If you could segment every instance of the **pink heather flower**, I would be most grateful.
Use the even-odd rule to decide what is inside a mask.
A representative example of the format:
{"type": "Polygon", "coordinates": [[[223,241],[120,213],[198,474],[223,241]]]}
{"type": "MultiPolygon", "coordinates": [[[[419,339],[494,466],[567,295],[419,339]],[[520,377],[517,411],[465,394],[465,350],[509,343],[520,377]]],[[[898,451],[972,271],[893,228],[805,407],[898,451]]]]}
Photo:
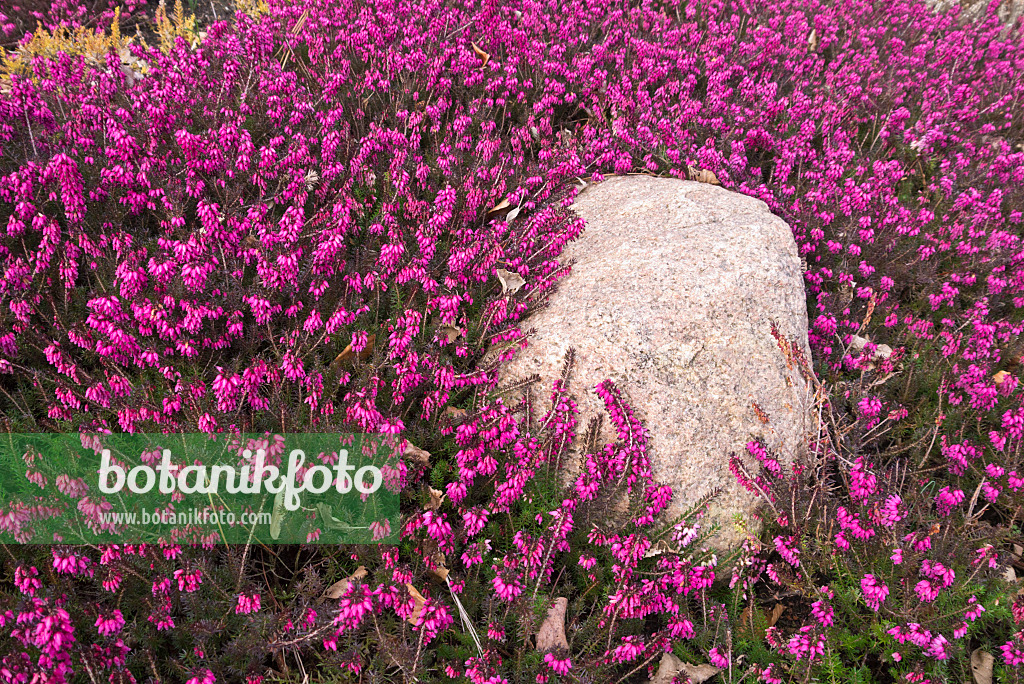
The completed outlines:
{"type": "Polygon", "coordinates": [[[940,634],[935,636],[924,651],[925,654],[937,660],[944,660],[949,658],[949,642],[940,634]]]}
{"type": "Polygon", "coordinates": [[[120,610],[116,609],[106,615],[100,614],[96,620],[95,625],[99,634],[103,636],[109,636],[118,633],[126,623],[120,610]]]}
{"type": "MultiPolygon", "coordinates": [[[[869,497],[875,493],[877,480],[874,474],[869,471],[863,457],[859,457],[855,460],[850,472],[851,481],[850,490],[850,497],[861,503],[866,503],[869,497]]],[[[867,399],[861,401],[862,406],[867,399]]]]}
{"type": "Polygon", "coordinates": [[[694,637],[696,633],[692,622],[686,618],[674,619],[669,621],[668,626],[670,633],[673,638],[678,638],[689,639],[694,637]]]}
{"type": "Polygon", "coordinates": [[[876,397],[870,396],[872,397],[865,397],[858,402],[858,407],[862,416],[867,419],[875,418],[881,412],[882,406],[881,401],[876,397]]]}
{"type": "Polygon", "coordinates": [[[814,660],[823,655],[825,644],[825,638],[823,634],[813,634],[812,631],[815,628],[811,625],[805,625],[799,629],[796,633],[791,636],[787,644],[787,649],[790,655],[794,656],[796,660],[800,660],[806,657],[809,662],[814,660]]]}
{"type": "Polygon", "coordinates": [[[799,567],[799,561],[798,557],[800,552],[797,547],[795,537],[791,535],[788,537],[776,536],[774,542],[776,549],[787,563],[794,567],[799,567]]]}
{"type": "Polygon", "coordinates": [[[623,642],[614,649],[612,653],[612,661],[618,663],[626,663],[634,661],[644,650],[644,643],[635,636],[631,635],[622,638],[623,642]]]}
{"type": "Polygon", "coordinates": [[[567,676],[572,666],[571,661],[569,657],[560,658],[556,657],[554,653],[548,652],[544,657],[544,662],[557,674],[561,676],[567,676]]]}
{"type": "Polygon", "coordinates": [[[505,631],[503,626],[499,623],[491,622],[489,624],[487,634],[488,638],[495,641],[504,642],[505,638],[505,631]]]}
{"type": "Polygon", "coordinates": [[[729,664],[728,658],[719,651],[718,647],[713,647],[708,654],[710,663],[716,667],[723,669],[728,668],[729,664]]]}
{"type": "Polygon", "coordinates": [[[834,610],[829,604],[822,600],[819,600],[812,603],[812,613],[821,625],[826,628],[834,625],[834,610]]]}
{"type": "Polygon", "coordinates": [[[235,610],[236,614],[249,614],[259,611],[261,602],[259,593],[255,593],[250,595],[242,594],[238,595],[238,602],[235,610]]]}
{"type": "Polygon", "coordinates": [[[991,544],[987,544],[976,550],[976,557],[972,564],[975,565],[988,561],[988,567],[994,569],[998,567],[998,555],[991,544]]]}
{"type": "Polygon", "coordinates": [[[898,522],[906,517],[908,513],[905,511],[900,512],[899,507],[902,503],[901,497],[893,495],[888,497],[882,505],[871,512],[871,518],[875,523],[887,528],[892,528],[898,522]]]}
{"type": "Polygon", "coordinates": [[[915,587],[915,592],[921,601],[926,603],[930,603],[936,599],[939,593],[939,589],[935,587],[927,580],[920,580],[915,587]]]}
{"type": "Polygon", "coordinates": [[[522,593],[522,586],[518,577],[513,576],[510,582],[501,575],[505,573],[498,573],[492,583],[496,595],[506,602],[510,602],[522,593]]]}
{"type": "Polygon", "coordinates": [[[774,665],[770,665],[761,671],[759,676],[760,680],[766,684],[782,684],[783,679],[774,675],[773,670],[774,665]]]}
{"type": "Polygon", "coordinates": [[[889,591],[888,587],[882,582],[878,580],[871,574],[865,574],[861,582],[861,587],[865,600],[870,608],[877,612],[879,611],[881,604],[885,601],[889,591]]]}
{"type": "Polygon", "coordinates": [[[369,527],[372,534],[372,541],[378,541],[386,538],[391,535],[391,531],[390,520],[387,518],[370,523],[369,527]]]}
{"type": "Polygon", "coordinates": [[[26,596],[34,596],[37,590],[41,588],[42,584],[38,578],[39,573],[36,567],[32,566],[27,569],[19,565],[15,570],[15,586],[26,596]]]}
{"type": "Polygon", "coordinates": [[[202,675],[195,676],[187,680],[186,684],[215,684],[216,678],[211,670],[207,669],[202,675]]]}
{"type": "Polygon", "coordinates": [[[921,575],[930,578],[941,581],[943,588],[948,587],[952,584],[955,579],[955,572],[951,569],[946,567],[940,562],[927,559],[922,562],[920,571],[921,575]]]}
{"type": "Polygon", "coordinates": [[[981,614],[985,612],[985,608],[979,603],[976,597],[972,595],[968,601],[968,607],[965,611],[965,619],[971,622],[975,621],[981,614]]]}
{"type": "Polygon", "coordinates": [[[176,569],[173,574],[174,577],[177,581],[179,591],[184,591],[188,593],[194,592],[198,590],[199,586],[202,582],[202,571],[197,569],[190,573],[182,569],[176,569]]]}
{"type": "Polygon", "coordinates": [[[1012,615],[1015,623],[1019,625],[1024,624],[1024,596],[1017,595],[1015,598],[1012,605],[1012,615]]]}
{"type": "Polygon", "coordinates": [[[903,550],[900,548],[896,548],[890,557],[891,561],[896,565],[902,564],[903,560],[903,550]]]}
{"type": "Polygon", "coordinates": [[[77,555],[73,552],[68,552],[66,556],[56,549],[53,549],[53,567],[58,573],[75,575],[82,573],[92,576],[91,561],[86,557],[77,555]]]}
{"type": "Polygon", "coordinates": [[[154,615],[149,615],[148,621],[155,624],[157,631],[165,631],[174,628],[175,624],[173,618],[169,615],[158,616],[154,615]]]}
{"type": "Polygon", "coordinates": [[[1003,658],[1007,665],[1014,667],[1024,664],[1024,653],[1018,645],[1024,636],[1024,632],[1019,632],[1014,635],[1012,640],[1008,641],[1000,647],[1003,653],[1003,658]]]}

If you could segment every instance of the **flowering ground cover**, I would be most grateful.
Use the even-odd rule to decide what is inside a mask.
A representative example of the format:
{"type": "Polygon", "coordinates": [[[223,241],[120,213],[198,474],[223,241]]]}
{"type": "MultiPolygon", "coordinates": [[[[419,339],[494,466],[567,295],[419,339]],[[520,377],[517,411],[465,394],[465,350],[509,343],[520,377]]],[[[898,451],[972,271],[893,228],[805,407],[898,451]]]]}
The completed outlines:
{"type": "MultiPolygon", "coordinates": [[[[296,681],[647,682],[667,651],[691,665],[711,664],[721,681],[961,682],[981,675],[1016,682],[1024,658],[1023,609],[1012,574],[1024,498],[1022,356],[1024,169],[1024,39],[994,18],[967,25],[912,1],[492,2],[277,0],[237,5],[235,15],[200,26],[188,8],[26,2],[0,10],[6,53],[0,87],[0,418],[7,432],[325,431],[386,433],[408,441],[401,545],[390,547],[6,546],[0,605],[0,681],[296,681]],[[736,476],[764,500],[764,529],[728,558],[705,551],[699,508],[678,522],[657,518],[671,493],[650,478],[644,428],[617,387],[575,388],[570,377],[514,403],[497,391],[488,349],[512,354],[526,342],[516,326],[566,272],[559,252],[584,226],[568,208],[581,184],[626,171],[685,177],[711,171],[725,187],[761,198],[791,225],[806,266],[813,360],[802,359],[779,337],[780,351],[815,384],[821,429],[808,438],[809,457],[788,470],[769,444],[748,444],[757,472],[729,453],[736,476]],[[602,446],[592,426],[577,426],[573,392],[599,391],[620,439],[602,446]],[[580,479],[563,489],[557,476],[576,441],[584,454],[580,479]],[[545,615],[558,596],[567,598],[563,635],[545,615]],[[496,277],[498,268],[520,276],[520,288],[496,277]]],[[[40,511],[7,508],[0,532],[16,536],[40,511]]]]}

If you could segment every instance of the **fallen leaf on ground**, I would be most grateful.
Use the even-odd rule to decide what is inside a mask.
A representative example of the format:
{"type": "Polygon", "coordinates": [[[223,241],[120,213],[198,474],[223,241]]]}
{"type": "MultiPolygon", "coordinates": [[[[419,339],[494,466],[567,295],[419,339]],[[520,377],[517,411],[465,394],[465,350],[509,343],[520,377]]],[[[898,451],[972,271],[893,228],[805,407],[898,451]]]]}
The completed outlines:
{"type": "Polygon", "coordinates": [[[671,684],[676,676],[682,674],[689,678],[692,684],[701,684],[717,674],[719,669],[709,664],[693,665],[682,661],[672,653],[664,653],[661,659],[658,671],[648,684],[671,684]]]}
{"type": "Polygon", "coordinates": [[[465,332],[463,329],[450,325],[443,325],[438,328],[438,332],[450,343],[455,341],[458,337],[463,336],[465,332]]]}
{"type": "Polygon", "coordinates": [[[375,343],[375,334],[368,336],[367,342],[363,349],[357,353],[353,349],[351,343],[347,345],[332,363],[329,370],[336,374],[342,363],[357,358],[361,361],[364,361],[372,355],[375,343]]]}
{"type": "Polygon", "coordinates": [[[415,604],[414,610],[406,620],[415,626],[423,611],[426,600],[414,586],[410,584],[405,584],[406,587],[414,600],[415,604]]]}
{"type": "Polygon", "coordinates": [[[812,29],[808,37],[808,44],[810,52],[816,52],[818,45],[818,39],[816,29],[812,29]]]}
{"type": "Polygon", "coordinates": [[[504,269],[497,269],[496,274],[503,287],[503,294],[511,292],[513,294],[517,292],[525,283],[524,279],[517,273],[511,272],[504,269]]]}
{"type": "Polygon", "coordinates": [[[468,410],[449,406],[445,408],[444,413],[450,417],[456,422],[465,420],[468,415],[468,410]]]}
{"type": "Polygon", "coordinates": [[[476,44],[471,42],[472,49],[476,55],[482,59],[481,68],[485,67],[488,62],[491,56],[476,45],[476,44]]]}
{"type": "Polygon", "coordinates": [[[644,558],[654,557],[669,552],[674,552],[665,539],[661,539],[650,547],[644,554],[644,558]]]}
{"type": "Polygon", "coordinates": [[[712,171],[705,169],[699,169],[689,165],[687,168],[689,179],[694,181],[716,185],[721,185],[716,175],[712,171]]]}
{"type": "Polygon", "coordinates": [[[282,526],[283,518],[285,514],[284,495],[283,488],[276,493],[272,511],[272,515],[269,527],[269,531],[272,539],[277,540],[280,536],[282,526]]]}
{"type": "Polygon", "coordinates": [[[567,599],[563,597],[558,597],[548,611],[545,619],[537,632],[536,641],[537,651],[546,652],[558,649],[569,649],[564,629],[565,616],[567,608],[567,599]]]}
{"type": "Polygon", "coordinates": [[[444,499],[444,493],[441,491],[428,486],[428,502],[425,504],[424,509],[430,511],[435,511],[439,509],[444,499]]]}
{"type": "Polygon", "coordinates": [[[429,452],[417,447],[409,441],[406,441],[406,447],[404,451],[404,456],[415,463],[425,467],[429,465],[430,452],[429,452]]]}
{"type": "Polygon", "coordinates": [[[977,648],[971,654],[971,666],[973,678],[975,684],[991,684],[993,677],[993,670],[994,656],[980,648],[977,648]]]}
{"type": "Polygon", "coordinates": [[[1006,370],[1001,370],[994,374],[992,378],[996,385],[1000,385],[1004,383],[1010,374],[1006,370]]]}
{"type": "Polygon", "coordinates": [[[449,574],[449,570],[446,566],[446,556],[439,551],[430,556],[429,560],[433,566],[429,571],[442,582],[446,580],[449,574]]]}
{"type": "Polygon", "coordinates": [[[487,212],[486,217],[489,218],[496,214],[501,212],[509,208],[511,203],[506,199],[504,199],[496,205],[487,212]]]}
{"type": "Polygon", "coordinates": [[[345,593],[349,585],[352,581],[361,579],[368,574],[365,566],[359,566],[351,575],[331,585],[325,592],[325,597],[329,599],[338,599],[345,593]]]}

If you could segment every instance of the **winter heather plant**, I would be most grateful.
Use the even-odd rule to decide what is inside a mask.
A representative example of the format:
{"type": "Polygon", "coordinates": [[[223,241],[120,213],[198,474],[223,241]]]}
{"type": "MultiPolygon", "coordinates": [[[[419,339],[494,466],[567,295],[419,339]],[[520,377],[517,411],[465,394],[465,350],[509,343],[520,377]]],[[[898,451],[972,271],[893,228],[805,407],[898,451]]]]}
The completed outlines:
{"type": "MultiPolygon", "coordinates": [[[[98,60],[89,48],[30,49],[33,18],[60,40],[97,40],[84,31],[114,21],[114,6],[20,5],[0,21],[6,36],[23,42],[0,83],[0,413],[8,431],[332,431],[385,433],[408,441],[403,545],[389,548],[9,547],[0,616],[1,681],[237,681],[288,680],[647,681],[668,649],[689,665],[711,664],[726,681],[945,681],[965,678],[975,649],[995,655],[997,674],[1011,681],[1024,661],[1024,610],[1004,578],[1020,534],[1024,482],[1021,365],[1024,41],[995,18],[965,25],[918,2],[714,1],[444,3],[279,0],[195,30],[186,16],[165,26],[159,45],[111,40],[98,60]],[[558,254],[584,225],[569,209],[579,184],[630,171],[685,177],[709,170],[727,187],[762,199],[792,226],[806,270],[819,424],[794,472],[784,471],[771,445],[752,444],[733,468],[765,502],[765,523],[731,565],[704,553],[694,517],[677,523],[656,518],[669,493],[650,480],[643,433],[617,389],[599,386],[619,440],[602,448],[588,431],[575,447],[572,397],[560,382],[545,416],[495,390],[496,365],[526,342],[517,325],[567,271],[558,254]],[[565,643],[537,636],[552,604],[565,611],[565,643]],[[568,458],[583,457],[580,478],[563,483],[568,458]],[[497,268],[520,275],[522,287],[502,286],[497,268]]],[[[33,513],[7,508],[0,533],[13,530],[33,513]]]]}

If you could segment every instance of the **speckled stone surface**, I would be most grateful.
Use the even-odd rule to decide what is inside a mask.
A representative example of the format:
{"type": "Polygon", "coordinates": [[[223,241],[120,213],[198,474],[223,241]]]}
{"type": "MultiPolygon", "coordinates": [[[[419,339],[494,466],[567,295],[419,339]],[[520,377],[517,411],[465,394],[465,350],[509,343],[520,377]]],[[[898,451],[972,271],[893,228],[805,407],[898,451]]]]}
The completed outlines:
{"type": "MultiPolygon", "coordinates": [[[[737,484],[728,469],[728,454],[734,451],[750,463],[744,444],[757,436],[791,457],[803,445],[803,434],[811,427],[811,393],[796,369],[789,370],[769,327],[774,318],[785,337],[797,339],[808,359],[807,315],[800,259],[789,227],[759,200],[703,183],[633,175],[611,178],[582,192],[573,207],[588,223],[582,236],[566,248],[561,260],[576,259],[576,264],[543,308],[520,325],[523,330],[537,329],[529,344],[502,372],[502,382],[540,373],[545,392],[560,372],[568,346],[577,349],[577,363],[570,387],[580,403],[580,429],[604,407],[592,387],[609,377],[624,391],[649,432],[655,477],[674,488],[671,516],[718,486],[723,489],[710,515],[722,528],[714,546],[727,549],[743,540],[733,524],[733,513],[749,516],[755,500],[737,484]],[[759,422],[751,404],[755,402],[771,417],[768,426],[759,422]]],[[[605,442],[614,439],[605,420],[605,442]]]]}
{"type": "MultiPolygon", "coordinates": [[[[926,4],[937,12],[947,12],[955,6],[960,6],[960,13],[959,17],[961,22],[976,21],[981,21],[986,18],[989,4],[989,0],[926,0],[926,4]]],[[[1001,0],[997,8],[996,13],[999,19],[1006,27],[1003,33],[1004,38],[1009,34],[1009,30],[1014,26],[1017,20],[1024,12],[1024,0],[1001,0]]]]}

